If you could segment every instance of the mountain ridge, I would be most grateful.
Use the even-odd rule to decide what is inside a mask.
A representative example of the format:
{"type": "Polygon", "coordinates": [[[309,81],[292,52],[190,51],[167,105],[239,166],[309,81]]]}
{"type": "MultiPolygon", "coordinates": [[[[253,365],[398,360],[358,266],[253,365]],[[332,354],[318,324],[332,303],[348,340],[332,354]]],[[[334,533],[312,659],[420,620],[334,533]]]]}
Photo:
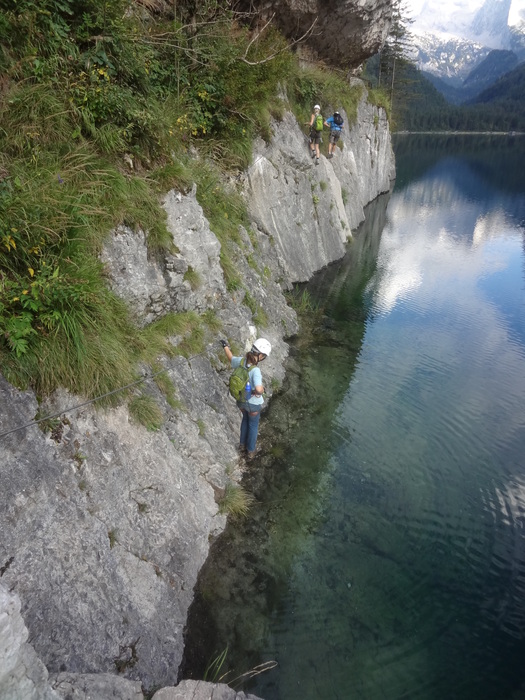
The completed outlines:
{"type": "MultiPolygon", "coordinates": [[[[455,88],[460,88],[493,51],[510,51],[515,54],[518,62],[525,60],[525,22],[521,20],[511,25],[511,0],[486,0],[481,6],[476,7],[463,0],[451,14],[444,13],[442,5],[438,5],[431,0],[425,4],[421,13],[414,19],[411,34],[413,48],[410,58],[420,70],[436,77],[455,88]]],[[[498,70],[493,79],[497,79],[501,74],[498,70]]],[[[436,81],[436,87],[441,90],[442,86],[436,81]]]]}

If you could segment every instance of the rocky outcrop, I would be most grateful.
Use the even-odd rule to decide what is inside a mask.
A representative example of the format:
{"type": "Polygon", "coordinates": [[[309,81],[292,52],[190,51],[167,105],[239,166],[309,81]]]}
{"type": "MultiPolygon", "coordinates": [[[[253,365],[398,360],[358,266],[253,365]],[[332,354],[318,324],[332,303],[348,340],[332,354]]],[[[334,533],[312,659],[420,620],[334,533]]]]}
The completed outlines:
{"type": "Polygon", "coordinates": [[[257,142],[253,162],[244,175],[246,197],[250,213],[257,226],[276,243],[285,279],[295,282],[308,280],[315,272],[331,262],[342,257],[352,232],[364,218],[364,207],[380,193],[388,191],[394,172],[391,144],[385,112],[376,109],[363,100],[359,103],[358,118],[351,128],[344,131],[333,159],[321,158],[318,167],[313,164],[305,137],[291,114],[287,114],[282,122],[275,128],[272,143],[257,142]]]}
{"type": "Polygon", "coordinates": [[[242,692],[237,692],[223,684],[218,684],[199,681],[184,680],[176,687],[169,687],[161,689],[153,696],[153,700],[259,700],[256,696],[242,692]]]}
{"type": "Polygon", "coordinates": [[[191,310],[202,311],[224,305],[226,297],[223,275],[219,260],[220,243],[212,232],[196,199],[196,187],[187,195],[172,191],[165,196],[164,204],[168,217],[168,226],[176,237],[178,253],[166,254],[162,266],[149,259],[146,244],[146,235],[142,232],[135,233],[125,226],[117,228],[108,242],[101,256],[110,275],[114,291],[128,302],[138,322],[143,325],[163,315],[168,311],[178,312],[191,310]],[[199,283],[193,285],[187,280],[189,271],[198,274],[199,283]]]}
{"type": "MultiPolygon", "coordinates": [[[[235,450],[239,425],[238,411],[225,390],[228,372],[220,345],[212,338],[204,352],[188,357],[158,358],[176,390],[176,401],[169,401],[145,371],[140,389],[154,397],[164,414],[164,427],[154,433],[133,422],[124,404],[109,409],[88,404],[70,411],[84,400],[60,390],[39,407],[33,392],[16,390],[0,377],[0,433],[32,422],[36,415],[60,414],[60,419],[5,435],[0,441],[1,486],[0,523],[0,581],[19,598],[34,649],[52,675],[55,694],[66,688],[72,697],[87,697],[96,680],[92,674],[107,674],[132,683],[125,692],[175,684],[183,650],[182,634],[197,574],[208,553],[209,538],[222,530],[226,521],[217,504],[228,482],[239,480],[243,471],[235,450]]],[[[343,147],[330,162],[323,157],[319,166],[313,166],[301,130],[290,114],[274,125],[271,145],[257,144],[253,163],[240,180],[255,227],[249,236],[243,229],[233,258],[244,287],[228,292],[219,262],[220,246],[197,202],[195,191],[167,193],[164,202],[176,252],[154,261],[147,257],[144,234],[121,227],[111,234],[103,255],[111,285],[129,304],[141,325],[172,311],[212,309],[225,334],[242,349],[263,333],[275,348],[262,370],[271,396],[271,380],[283,379],[287,336],[298,332],[295,314],[287,304],[282,291],[344,254],[346,241],[363,217],[363,207],[380,192],[388,190],[393,173],[393,158],[384,113],[362,103],[358,124],[343,135],[343,147]],[[268,320],[257,328],[253,313],[254,304],[263,308],[268,320]],[[193,287],[187,273],[190,266],[201,282],[193,287]]],[[[186,697],[201,697],[194,688],[186,697]]]]}
{"type": "Polygon", "coordinates": [[[318,0],[244,0],[237,4],[238,9],[255,12],[257,21],[272,19],[281,32],[293,42],[305,36],[303,43],[320,58],[329,64],[337,66],[346,66],[350,69],[358,67],[363,61],[377,53],[383,44],[392,23],[392,0],[333,0],[329,3],[318,0]]]}
{"type": "Polygon", "coordinates": [[[18,596],[11,594],[0,584],[0,700],[59,700],[59,696],[50,689],[48,682],[48,671],[37,655],[32,646],[27,642],[28,632],[20,612],[21,605],[18,596]]]}
{"type": "MultiPolygon", "coordinates": [[[[64,672],[50,675],[31,645],[27,642],[28,632],[20,612],[20,600],[16,594],[10,594],[0,583],[0,700],[109,700],[144,700],[144,695],[140,682],[128,680],[115,674],[105,673],[77,674],[64,672]]],[[[258,700],[255,696],[237,692],[226,685],[189,680],[181,682],[177,687],[166,687],[154,693],[153,700],[229,700],[258,700]]]]}

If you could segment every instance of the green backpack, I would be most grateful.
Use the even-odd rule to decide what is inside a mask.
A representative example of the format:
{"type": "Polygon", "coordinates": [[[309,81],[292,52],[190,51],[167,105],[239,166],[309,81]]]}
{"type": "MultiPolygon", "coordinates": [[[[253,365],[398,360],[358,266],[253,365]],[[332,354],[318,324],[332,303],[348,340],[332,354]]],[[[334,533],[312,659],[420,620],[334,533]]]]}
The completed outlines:
{"type": "Polygon", "coordinates": [[[238,401],[245,401],[245,389],[249,379],[249,371],[245,365],[245,359],[243,359],[238,367],[232,371],[229,381],[229,391],[231,396],[238,401]]]}
{"type": "Polygon", "coordinates": [[[323,118],[321,114],[319,114],[315,116],[314,123],[314,127],[316,131],[322,131],[323,129],[323,118]]]}

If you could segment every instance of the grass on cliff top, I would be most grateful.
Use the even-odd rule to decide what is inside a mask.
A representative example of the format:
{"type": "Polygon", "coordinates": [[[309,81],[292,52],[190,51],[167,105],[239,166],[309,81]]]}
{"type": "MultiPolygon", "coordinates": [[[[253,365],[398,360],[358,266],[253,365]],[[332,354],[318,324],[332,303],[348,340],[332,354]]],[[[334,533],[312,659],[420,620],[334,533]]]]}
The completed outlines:
{"type": "Polygon", "coordinates": [[[388,92],[383,88],[369,88],[367,94],[369,102],[374,105],[381,108],[385,109],[389,122],[391,119],[391,107],[390,98],[388,92]]]}
{"type": "Polygon", "coordinates": [[[289,96],[296,117],[300,125],[309,122],[315,104],[320,104],[321,112],[325,119],[335,111],[344,110],[347,116],[348,122],[345,126],[349,128],[356,121],[358,104],[363,94],[363,87],[359,85],[350,85],[342,72],[331,70],[318,66],[313,66],[302,69],[298,69],[294,80],[289,91],[289,96]]]}
{"type": "Polygon", "coordinates": [[[209,327],[196,322],[182,334],[172,333],[172,319],[144,331],[135,326],[124,304],[109,289],[99,255],[107,235],[118,224],[145,231],[150,255],[174,248],[158,196],[173,187],[184,191],[197,182],[197,198],[222,245],[221,260],[229,290],[239,288],[232,243],[239,243],[238,225],[249,223],[244,204],[234,189],[225,187],[221,171],[233,172],[249,163],[254,135],[270,136],[270,118],[283,112],[278,96],[286,85],[295,109],[308,114],[314,101],[344,107],[350,119],[358,95],[341,78],[326,71],[302,71],[280,35],[268,28],[255,40],[220,3],[205,1],[190,11],[190,3],[179,0],[176,17],[148,14],[148,3],[65,0],[5,0],[0,18],[0,70],[3,76],[0,128],[0,364],[6,377],[17,386],[33,386],[41,396],[60,386],[91,398],[133,381],[138,362],[153,362],[159,354],[173,352],[167,337],[177,335],[181,352],[188,356],[204,348],[209,327]]]}

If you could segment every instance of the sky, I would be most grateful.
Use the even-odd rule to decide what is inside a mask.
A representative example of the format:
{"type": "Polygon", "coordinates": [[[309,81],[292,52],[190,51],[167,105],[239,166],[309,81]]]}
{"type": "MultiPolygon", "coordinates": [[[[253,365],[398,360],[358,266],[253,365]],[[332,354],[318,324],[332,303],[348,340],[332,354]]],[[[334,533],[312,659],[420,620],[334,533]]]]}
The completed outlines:
{"type": "Polygon", "coordinates": [[[482,35],[478,32],[472,32],[472,23],[476,14],[482,6],[491,2],[503,6],[510,4],[510,8],[508,22],[509,26],[520,25],[525,27],[525,0],[406,0],[409,16],[414,20],[410,28],[411,33],[415,35],[432,34],[448,39],[456,37],[484,44],[493,48],[509,48],[500,44],[502,36],[488,34],[482,35]]]}
{"type": "MultiPolygon", "coordinates": [[[[450,16],[458,12],[463,12],[472,13],[478,9],[484,4],[484,0],[407,0],[408,7],[411,7],[411,16],[416,20],[415,24],[417,25],[417,18],[426,4],[429,14],[434,15],[442,20],[444,16],[450,16]]],[[[513,0],[509,14],[509,25],[514,25],[520,21],[525,21],[525,0],[513,0]]]]}

